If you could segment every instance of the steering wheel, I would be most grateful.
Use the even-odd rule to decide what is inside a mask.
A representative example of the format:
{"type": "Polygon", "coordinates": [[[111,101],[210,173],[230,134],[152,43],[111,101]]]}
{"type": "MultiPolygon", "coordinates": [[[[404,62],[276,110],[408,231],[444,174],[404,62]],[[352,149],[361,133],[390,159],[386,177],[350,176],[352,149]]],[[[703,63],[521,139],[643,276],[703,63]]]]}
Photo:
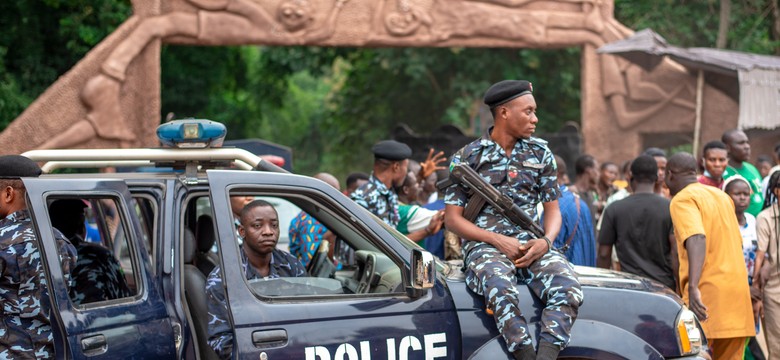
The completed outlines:
{"type": "Polygon", "coordinates": [[[306,270],[310,276],[317,277],[330,278],[333,266],[328,257],[329,241],[323,239],[320,243],[317,250],[307,265],[306,270]]]}
{"type": "Polygon", "coordinates": [[[360,283],[358,286],[356,293],[370,293],[370,288],[373,283],[376,276],[375,271],[376,255],[370,252],[367,256],[365,261],[363,274],[362,274],[360,283]]]}

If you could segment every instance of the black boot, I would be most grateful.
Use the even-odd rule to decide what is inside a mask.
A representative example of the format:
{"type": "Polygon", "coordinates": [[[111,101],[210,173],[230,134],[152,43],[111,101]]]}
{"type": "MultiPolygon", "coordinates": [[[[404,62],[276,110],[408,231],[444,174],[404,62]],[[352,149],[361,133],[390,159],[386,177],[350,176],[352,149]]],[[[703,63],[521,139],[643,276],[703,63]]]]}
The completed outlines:
{"type": "Polygon", "coordinates": [[[560,351],[560,347],[557,345],[548,342],[540,341],[537,354],[536,359],[541,360],[556,360],[560,351]]]}
{"type": "Polygon", "coordinates": [[[520,348],[512,352],[514,359],[519,360],[536,360],[536,354],[533,345],[527,345],[520,348]]]}

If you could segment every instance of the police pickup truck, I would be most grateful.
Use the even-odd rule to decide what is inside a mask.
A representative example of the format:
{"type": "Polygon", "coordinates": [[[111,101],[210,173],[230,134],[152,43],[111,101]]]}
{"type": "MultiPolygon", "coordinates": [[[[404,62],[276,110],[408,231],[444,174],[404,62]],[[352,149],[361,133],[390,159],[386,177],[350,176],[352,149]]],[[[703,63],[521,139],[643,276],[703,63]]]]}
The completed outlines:
{"type": "MultiPolygon", "coordinates": [[[[52,303],[52,324],[57,357],[78,359],[159,358],[215,359],[215,355],[206,343],[208,318],[204,287],[207,274],[217,264],[221,264],[229,316],[234,332],[234,356],[243,359],[369,360],[388,359],[508,359],[506,348],[491,316],[484,311],[484,300],[467,289],[460,264],[442,262],[325,183],[309,177],[287,173],[262,158],[243,150],[217,147],[226,133],[222,124],[204,120],[182,120],[161,125],[158,134],[166,149],[35,150],[23,154],[42,164],[44,176],[23,179],[42,252],[52,303]],[[248,282],[242,275],[240,251],[230,201],[232,196],[250,196],[297,206],[335,233],[340,265],[335,267],[322,246],[310,263],[308,277],[248,282]],[[58,199],[80,199],[86,206],[87,241],[109,249],[121,267],[129,290],[129,296],[96,302],[73,302],[59,262],[48,207],[58,199]],[[115,166],[120,172],[106,171],[115,166]]],[[[621,273],[577,267],[585,298],[572,332],[571,344],[559,356],[567,359],[701,359],[707,344],[697,320],[675,293],[650,280],[621,273]]],[[[534,337],[540,332],[541,303],[530,291],[522,291],[520,302],[534,337]]],[[[280,224],[291,221],[281,217],[280,224]]]]}

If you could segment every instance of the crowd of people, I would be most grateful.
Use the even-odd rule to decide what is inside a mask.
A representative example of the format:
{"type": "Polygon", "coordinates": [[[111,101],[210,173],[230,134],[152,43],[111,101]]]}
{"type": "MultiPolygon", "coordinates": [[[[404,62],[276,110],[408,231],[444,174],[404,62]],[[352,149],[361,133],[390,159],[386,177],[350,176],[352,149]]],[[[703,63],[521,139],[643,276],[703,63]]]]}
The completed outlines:
{"type": "MultiPolygon", "coordinates": [[[[488,314],[492,314],[508,349],[516,359],[553,359],[567,346],[583,295],[573,264],[617,270],[651,279],[679,294],[700,321],[714,359],[780,359],[780,143],[775,147],[772,160],[762,155],[754,167],[750,162],[750,143],[743,130],[727,130],[720,139],[707,142],[698,158],[684,151],[668,156],[663,149],[650,148],[622,165],[583,154],[574,161],[575,178],[570,180],[565,160],[551,152],[544,140],[532,137],[538,121],[532,83],[510,79],[490,86],[484,97],[495,123],[480,137],[450,156],[432,149],[421,163],[413,160],[411,147],[394,140],[382,140],[373,146],[374,163],[370,173],[355,172],[347,177],[343,193],[391,226],[443,260],[463,260],[467,287],[485,299],[488,314]],[[475,200],[475,195],[462,183],[451,183],[437,190],[436,183],[449,177],[449,169],[466,164],[543,227],[543,237],[515,224],[494,207],[475,200]],[[518,283],[526,284],[543,302],[542,329],[535,346],[518,303],[518,283]]],[[[289,225],[290,253],[276,249],[280,230],[278,214],[272,204],[247,196],[233,196],[231,202],[246,278],[251,279],[306,275],[306,267],[323,242],[328,239],[328,253],[337,267],[341,265],[333,233],[303,211],[289,225]]],[[[25,247],[36,243],[20,177],[39,176],[38,165],[20,156],[0,157],[0,237],[0,258],[6,265],[18,260],[25,247]]],[[[5,316],[36,332],[25,349],[7,346],[14,337],[0,336],[0,355],[32,353],[43,356],[53,354],[48,297],[45,287],[17,287],[15,292],[6,292],[2,299],[20,304],[5,316]],[[27,305],[23,299],[38,299],[27,305]]],[[[228,322],[219,264],[210,271],[206,288],[209,298],[209,344],[223,358],[232,354],[232,331],[228,322]]],[[[82,202],[77,201],[57,204],[73,213],[76,226],[56,225],[64,234],[57,233],[65,275],[83,265],[74,261],[87,251],[82,202]]],[[[130,291],[121,281],[105,295],[74,290],[74,299],[122,297],[130,291]]],[[[28,274],[15,273],[7,266],[2,267],[3,279],[31,278],[40,284],[43,275],[39,258],[28,274]]],[[[339,179],[322,172],[314,176],[341,191],[339,179]]],[[[107,275],[117,273],[118,265],[107,261],[103,266],[107,275]]]]}
{"type": "MultiPolygon", "coordinates": [[[[374,145],[375,165],[364,184],[347,193],[353,200],[443,259],[461,258],[466,262],[467,285],[478,294],[484,294],[510,351],[518,358],[533,358],[525,321],[512,302],[517,281],[532,283],[536,264],[554,263],[547,253],[562,254],[570,264],[618,270],[652,279],[680,295],[700,321],[715,359],[768,359],[780,357],[780,275],[778,270],[780,211],[776,201],[780,192],[780,143],[775,147],[773,157],[761,155],[755,165],[750,163],[750,144],[746,133],[736,129],[725,132],[720,140],[706,142],[698,158],[684,151],[670,156],[661,148],[649,148],[635,158],[620,164],[581,154],[574,163],[575,178],[570,180],[565,161],[551,153],[544,142],[518,126],[537,123],[534,106],[530,82],[497,83],[486,94],[485,101],[491,109],[496,124],[485,135],[449,157],[451,166],[466,163],[543,225],[552,250],[509,222],[488,205],[467,216],[469,195],[456,185],[439,193],[422,189],[449,175],[441,171],[444,154],[431,152],[422,164],[409,159],[412,153],[407,145],[389,140],[374,145]],[[526,177],[523,170],[531,170],[531,178],[526,177]],[[524,112],[522,105],[533,110],[524,112]]],[[[569,318],[573,320],[582,295],[576,282],[565,282],[569,271],[566,267],[549,271],[561,277],[559,297],[569,306],[569,318]]],[[[566,345],[567,333],[542,336],[535,355],[541,359],[547,342],[558,351],[566,345]]]]}

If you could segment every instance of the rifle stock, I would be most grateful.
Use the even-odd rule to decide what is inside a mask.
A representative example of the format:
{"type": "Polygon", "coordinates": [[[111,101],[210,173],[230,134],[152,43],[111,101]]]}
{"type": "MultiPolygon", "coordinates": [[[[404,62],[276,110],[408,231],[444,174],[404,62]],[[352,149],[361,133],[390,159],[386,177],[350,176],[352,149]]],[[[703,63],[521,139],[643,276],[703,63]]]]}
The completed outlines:
{"type": "Polygon", "coordinates": [[[532,234],[537,238],[546,239],[543,229],[517,205],[507,196],[503,195],[469,166],[465,164],[458,164],[451,169],[450,178],[453,183],[462,184],[469,188],[474,194],[469,200],[469,202],[475,201],[474,196],[478,196],[497,210],[509,220],[532,234]]]}

